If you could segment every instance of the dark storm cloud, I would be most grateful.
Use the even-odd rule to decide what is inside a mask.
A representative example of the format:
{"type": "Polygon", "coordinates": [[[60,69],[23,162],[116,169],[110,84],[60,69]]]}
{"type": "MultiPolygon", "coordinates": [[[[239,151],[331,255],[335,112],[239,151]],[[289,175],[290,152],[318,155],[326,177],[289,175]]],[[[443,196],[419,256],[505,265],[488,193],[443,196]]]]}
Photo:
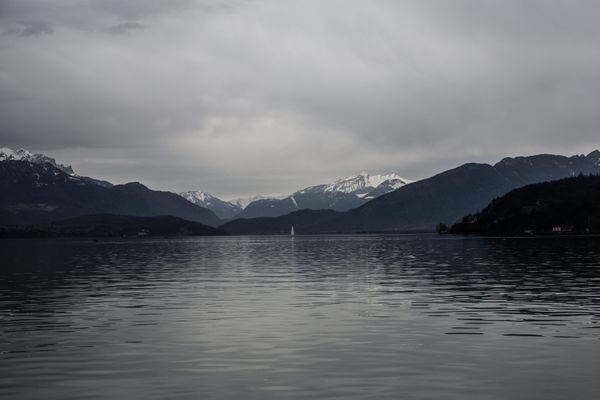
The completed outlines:
{"type": "Polygon", "coordinates": [[[154,186],[175,190],[199,188],[226,195],[260,192],[283,192],[363,170],[377,172],[396,171],[410,178],[423,177],[466,161],[493,161],[505,155],[546,152],[579,153],[598,147],[600,86],[599,3],[582,1],[367,1],[190,1],[35,1],[0,1],[0,24],[9,35],[0,35],[0,143],[46,151],[72,164],[82,172],[115,180],[139,179],[154,186]],[[17,21],[45,21],[27,35],[26,26],[17,21]]]}

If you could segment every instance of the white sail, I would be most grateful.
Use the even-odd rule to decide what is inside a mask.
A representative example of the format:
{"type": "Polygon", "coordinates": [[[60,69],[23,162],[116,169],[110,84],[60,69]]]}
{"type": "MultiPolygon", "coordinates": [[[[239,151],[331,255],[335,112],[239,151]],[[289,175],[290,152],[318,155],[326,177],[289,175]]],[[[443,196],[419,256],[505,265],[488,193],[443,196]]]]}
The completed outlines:
{"type": "Polygon", "coordinates": [[[292,224],[290,235],[293,236],[295,235],[295,231],[293,226],[292,224]]]}

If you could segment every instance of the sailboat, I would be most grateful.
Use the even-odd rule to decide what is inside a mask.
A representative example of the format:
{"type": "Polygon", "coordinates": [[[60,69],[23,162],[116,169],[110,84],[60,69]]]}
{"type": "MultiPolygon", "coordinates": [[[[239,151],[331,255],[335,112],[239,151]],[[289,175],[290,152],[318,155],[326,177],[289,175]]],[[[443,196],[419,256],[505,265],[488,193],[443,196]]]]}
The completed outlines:
{"type": "Polygon", "coordinates": [[[295,236],[295,232],[293,224],[291,227],[290,236],[295,236]]]}

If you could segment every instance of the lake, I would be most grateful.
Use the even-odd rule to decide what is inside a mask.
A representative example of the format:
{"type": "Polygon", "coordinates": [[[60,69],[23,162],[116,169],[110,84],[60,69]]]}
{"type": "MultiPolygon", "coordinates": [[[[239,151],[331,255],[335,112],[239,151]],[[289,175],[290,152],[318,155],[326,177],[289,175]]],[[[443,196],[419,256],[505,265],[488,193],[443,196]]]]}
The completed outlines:
{"type": "Polygon", "coordinates": [[[600,238],[544,238],[504,239],[417,235],[368,235],[358,236],[233,237],[115,240],[0,240],[0,399],[301,399],[600,399],[600,238]]]}

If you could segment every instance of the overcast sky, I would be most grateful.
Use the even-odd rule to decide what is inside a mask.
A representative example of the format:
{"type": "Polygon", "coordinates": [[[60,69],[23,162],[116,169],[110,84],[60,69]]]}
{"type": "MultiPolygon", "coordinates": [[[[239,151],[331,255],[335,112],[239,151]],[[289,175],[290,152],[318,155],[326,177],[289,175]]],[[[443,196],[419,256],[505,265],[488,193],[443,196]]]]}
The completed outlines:
{"type": "Polygon", "coordinates": [[[23,147],[51,155],[61,162],[74,165],[76,172],[116,182],[140,181],[153,188],[177,191],[201,189],[225,198],[256,193],[283,193],[360,172],[396,172],[410,179],[422,178],[469,161],[494,162],[505,156],[541,153],[578,154],[600,147],[600,2],[568,0],[484,1],[308,0],[166,0],[0,0],[0,146],[23,147]]]}

